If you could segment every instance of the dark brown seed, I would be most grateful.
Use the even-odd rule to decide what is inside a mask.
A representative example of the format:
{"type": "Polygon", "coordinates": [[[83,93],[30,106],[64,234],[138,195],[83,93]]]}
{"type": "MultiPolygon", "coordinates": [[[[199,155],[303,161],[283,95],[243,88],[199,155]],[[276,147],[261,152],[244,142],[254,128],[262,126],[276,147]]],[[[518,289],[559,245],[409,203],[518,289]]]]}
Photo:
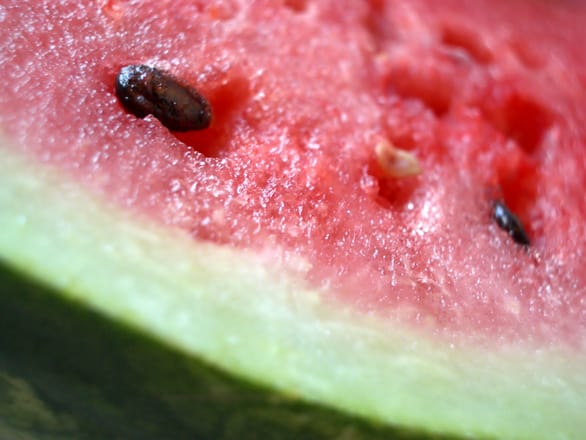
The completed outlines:
{"type": "Polygon", "coordinates": [[[118,98],[127,111],[138,117],[143,118],[150,114],[157,118],[168,130],[181,132],[204,129],[209,126],[212,118],[211,108],[207,100],[191,87],[181,83],[168,73],[146,65],[129,65],[122,68],[116,78],[115,86],[116,94],[118,98]]]}
{"type": "Polygon", "coordinates": [[[527,246],[530,245],[530,241],[520,221],[508,208],[503,202],[495,201],[493,204],[493,211],[492,215],[498,226],[510,235],[516,243],[527,246]]]}

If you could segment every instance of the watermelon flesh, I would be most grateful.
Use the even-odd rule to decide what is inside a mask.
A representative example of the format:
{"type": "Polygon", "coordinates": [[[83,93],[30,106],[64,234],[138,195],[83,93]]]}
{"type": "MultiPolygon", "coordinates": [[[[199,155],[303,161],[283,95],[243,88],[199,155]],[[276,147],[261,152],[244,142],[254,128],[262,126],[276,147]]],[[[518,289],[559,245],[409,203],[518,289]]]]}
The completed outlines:
{"type": "Polygon", "coordinates": [[[300,282],[322,300],[375,319],[386,333],[405,326],[451,346],[499,348],[506,345],[543,350],[562,347],[578,359],[584,354],[586,322],[585,283],[583,269],[586,168],[583,160],[586,57],[580,50],[586,6],[574,1],[476,1],[422,1],[218,2],[4,2],[0,7],[1,74],[10,84],[0,98],[0,125],[11,151],[53,168],[82,188],[162,227],[187,233],[193,242],[242,249],[300,282]],[[151,116],[141,120],[124,111],[114,93],[114,77],[122,66],[141,63],[156,66],[191,84],[211,102],[215,117],[209,130],[184,134],[171,133],[151,116]],[[422,175],[398,180],[386,178],[376,166],[375,147],[382,139],[411,152],[420,160],[422,175]],[[518,245],[490,219],[491,203],[501,198],[522,221],[532,242],[528,249],[518,245]]]}
{"type": "Polygon", "coordinates": [[[582,345],[586,319],[581,253],[584,240],[584,166],[578,155],[583,146],[581,100],[585,58],[561,31],[571,30],[571,41],[581,41],[585,8],[574,2],[500,2],[465,7],[458,3],[310,2],[300,10],[272,2],[185,3],[171,8],[168,3],[107,3],[100,8],[74,3],[4,7],[2,75],[12,83],[2,97],[2,126],[31,154],[62,169],[81,183],[102,191],[107,197],[200,239],[275,253],[324,292],[367,312],[396,317],[441,330],[511,338],[533,338],[582,345]],[[141,120],[123,112],[113,93],[113,79],[121,65],[145,63],[163,67],[197,87],[213,103],[215,120],[211,130],[174,136],[152,118],[141,120]],[[419,178],[397,181],[378,176],[372,165],[375,145],[383,138],[416,154],[424,171],[419,178]],[[514,244],[490,219],[490,201],[502,198],[525,224],[534,246],[527,252],[514,244]],[[56,25],[68,12],[73,18],[56,25]],[[34,113],[36,130],[28,129],[34,113]]]}

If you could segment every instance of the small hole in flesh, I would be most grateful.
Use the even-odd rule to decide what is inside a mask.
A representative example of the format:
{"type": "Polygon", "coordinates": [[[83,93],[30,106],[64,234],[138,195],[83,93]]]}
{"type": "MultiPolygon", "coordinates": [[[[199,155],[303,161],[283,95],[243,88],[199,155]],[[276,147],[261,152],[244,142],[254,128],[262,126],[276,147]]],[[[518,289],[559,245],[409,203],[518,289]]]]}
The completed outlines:
{"type": "Polygon", "coordinates": [[[116,78],[117,95],[121,103],[128,112],[141,119],[152,114],[183,144],[209,157],[217,157],[227,148],[236,129],[237,117],[250,95],[249,81],[243,75],[230,71],[227,76],[221,75],[210,78],[206,83],[206,99],[190,86],[180,82],[168,73],[143,65],[133,65],[122,68],[116,78]],[[168,102],[175,97],[166,94],[164,86],[159,91],[160,83],[167,87],[172,87],[180,96],[178,102],[168,102]],[[200,114],[195,119],[190,116],[199,110],[200,114]]]}
{"type": "Polygon", "coordinates": [[[492,61],[492,55],[484,43],[475,32],[464,27],[454,26],[444,28],[442,35],[441,40],[444,45],[458,49],[459,49],[476,61],[481,64],[486,64],[492,61]]]}
{"type": "Polygon", "coordinates": [[[214,109],[214,118],[209,128],[205,130],[179,133],[173,133],[180,141],[209,157],[219,157],[229,149],[229,145],[237,130],[240,115],[250,96],[250,85],[248,79],[241,74],[230,73],[230,77],[221,79],[216,84],[211,84],[207,93],[210,104],[214,109]]]}
{"type": "Polygon", "coordinates": [[[300,13],[306,10],[307,6],[307,0],[283,0],[284,6],[297,13],[300,13]]]}
{"type": "Polygon", "coordinates": [[[486,117],[493,125],[498,130],[505,136],[514,140],[520,148],[529,154],[535,153],[539,148],[546,133],[553,123],[554,119],[552,112],[546,107],[530,97],[514,90],[501,90],[497,89],[490,92],[481,106],[486,117]]]}
{"type": "Polygon", "coordinates": [[[381,139],[375,145],[373,158],[370,162],[368,169],[368,176],[371,176],[368,192],[373,195],[378,204],[386,208],[397,207],[403,206],[411,200],[412,195],[418,184],[418,179],[415,178],[422,172],[418,159],[412,152],[398,148],[390,141],[386,139],[381,139]]]}

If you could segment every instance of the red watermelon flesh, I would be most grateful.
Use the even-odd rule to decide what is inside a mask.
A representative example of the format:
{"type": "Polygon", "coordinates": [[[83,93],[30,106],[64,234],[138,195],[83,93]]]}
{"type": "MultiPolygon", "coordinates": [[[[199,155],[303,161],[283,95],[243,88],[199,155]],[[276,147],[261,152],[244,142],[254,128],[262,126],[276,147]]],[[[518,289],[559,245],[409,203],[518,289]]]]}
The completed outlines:
{"type": "Polygon", "coordinates": [[[586,281],[584,275],[586,170],[583,156],[585,116],[586,56],[581,47],[585,37],[586,4],[575,1],[432,1],[173,1],[114,1],[3,1],[0,5],[0,72],[5,84],[0,100],[0,126],[27,154],[57,167],[82,185],[98,191],[115,202],[169,226],[187,230],[195,238],[259,251],[303,276],[326,296],[384,318],[399,319],[444,335],[464,335],[488,342],[515,339],[583,346],[586,327],[586,281]],[[141,120],[123,110],[114,93],[114,77],[127,64],[147,64],[166,70],[204,94],[212,104],[215,119],[207,131],[173,134],[152,117],[141,120]],[[387,179],[375,165],[375,146],[384,139],[416,155],[424,172],[418,177],[387,179]],[[491,204],[501,198],[521,220],[532,242],[528,249],[517,244],[491,219],[491,204]]]}

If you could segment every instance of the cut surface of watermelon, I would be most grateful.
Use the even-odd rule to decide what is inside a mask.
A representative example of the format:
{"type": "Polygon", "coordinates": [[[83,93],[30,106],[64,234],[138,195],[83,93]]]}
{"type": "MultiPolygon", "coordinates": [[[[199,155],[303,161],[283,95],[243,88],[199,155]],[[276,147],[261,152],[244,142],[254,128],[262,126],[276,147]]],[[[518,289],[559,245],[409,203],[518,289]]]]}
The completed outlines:
{"type": "Polygon", "coordinates": [[[299,11],[278,2],[155,3],[109,2],[104,4],[55,2],[3,6],[1,74],[12,84],[2,96],[2,125],[23,149],[122,204],[157,219],[160,223],[188,231],[194,238],[271,252],[280,248],[284,262],[294,265],[319,288],[366,312],[396,315],[420,325],[468,333],[582,342],[585,318],[582,259],[584,236],[584,162],[578,158],[583,146],[583,75],[586,62],[576,46],[583,36],[582,23],[586,9],[577,2],[481,2],[477,4],[420,2],[309,2],[299,11]],[[152,116],[141,120],[122,111],[112,86],[119,67],[141,62],[165,69],[199,89],[213,104],[215,119],[210,130],[174,136],[152,116]],[[376,145],[383,139],[414,153],[421,161],[422,176],[398,181],[381,177],[373,165],[376,145]],[[490,219],[491,202],[502,198],[526,226],[533,245],[528,252],[513,243],[490,219]],[[35,130],[29,128],[34,114],[35,130]]]}
{"type": "Polygon", "coordinates": [[[83,184],[101,190],[108,198],[190,233],[196,239],[282,253],[283,261],[296,265],[316,286],[366,312],[395,315],[433,328],[502,336],[583,342],[585,315],[581,252],[584,235],[584,162],[577,158],[583,146],[581,103],[585,60],[570,41],[580,41],[586,8],[574,2],[492,2],[473,5],[391,2],[315,2],[298,12],[278,2],[184,3],[171,7],[167,2],[89,4],[36,2],[4,8],[2,74],[12,85],[2,97],[2,126],[31,154],[62,169],[83,184]],[[210,130],[175,136],[152,117],[141,120],[123,112],[113,92],[114,77],[121,65],[144,63],[162,67],[197,87],[212,103],[216,120],[210,130]],[[381,177],[373,165],[376,144],[382,139],[415,153],[424,171],[420,177],[398,181],[381,177]],[[528,252],[513,243],[490,219],[491,202],[502,198],[525,224],[533,244],[528,252]],[[35,115],[35,130],[30,130],[30,115],[35,115]]]}
{"type": "Polygon", "coordinates": [[[382,421],[437,432],[539,438],[572,438],[583,429],[585,377],[579,370],[586,353],[585,204],[586,168],[582,154],[585,145],[586,57],[579,47],[585,36],[586,5],[572,1],[322,1],[282,2],[260,1],[186,2],[10,2],[0,2],[0,72],[9,85],[0,97],[3,162],[0,256],[9,264],[41,279],[81,302],[246,378],[382,421]],[[141,120],[125,111],[115,95],[114,81],[122,66],[143,63],[167,71],[199,91],[213,107],[211,128],[199,132],[172,133],[151,115],[141,120]],[[377,148],[382,142],[409,152],[420,161],[421,175],[390,179],[377,164],[377,148]],[[494,201],[501,200],[523,223],[532,245],[521,247],[490,218],[494,201]]]}

